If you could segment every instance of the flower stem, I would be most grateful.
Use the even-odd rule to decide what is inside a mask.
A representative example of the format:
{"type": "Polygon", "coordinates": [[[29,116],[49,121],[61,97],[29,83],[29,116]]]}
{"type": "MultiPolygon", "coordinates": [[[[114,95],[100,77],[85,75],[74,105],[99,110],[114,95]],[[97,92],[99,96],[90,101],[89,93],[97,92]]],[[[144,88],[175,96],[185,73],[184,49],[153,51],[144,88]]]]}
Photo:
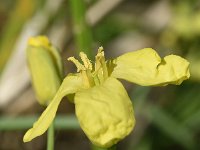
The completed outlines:
{"type": "Polygon", "coordinates": [[[101,148],[94,145],[92,146],[92,150],[116,150],[116,145],[111,146],[113,147],[107,148],[101,148]]]}
{"type": "Polygon", "coordinates": [[[91,59],[93,55],[91,48],[92,46],[92,32],[86,21],[85,12],[86,14],[86,5],[84,1],[85,0],[71,0],[69,1],[70,3],[71,11],[74,30],[74,35],[77,48],[77,52],[78,54],[81,50],[82,51],[87,54],[87,56],[91,59]]]}
{"type": "Polygon", "coordinates": [[[47,138],[47,150],[54,150],[54,122],[52,122],[52,123],[48,129],[47,138]]]}

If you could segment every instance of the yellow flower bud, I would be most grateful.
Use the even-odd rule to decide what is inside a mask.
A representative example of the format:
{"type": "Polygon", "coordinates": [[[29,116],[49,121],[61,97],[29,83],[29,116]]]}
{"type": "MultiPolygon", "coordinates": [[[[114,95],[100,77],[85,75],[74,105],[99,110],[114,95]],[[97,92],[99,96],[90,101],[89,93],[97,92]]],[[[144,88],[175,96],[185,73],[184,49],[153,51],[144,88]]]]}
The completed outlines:
{"type": "Polygon", "coordinates": [[[58,53],[57,49],[52,46],[47,37],[43,36],[37,36],[39,37],[34,37],[30,38],[28,42],[27,53],[27,58],[29,67],[31,74],[32,82],[37,98],[38,102],[42,105],[48,105],[48,104],[52,99],[57,91],[61,83],[62,75],[62,66],[61,59],[58,53]]]}

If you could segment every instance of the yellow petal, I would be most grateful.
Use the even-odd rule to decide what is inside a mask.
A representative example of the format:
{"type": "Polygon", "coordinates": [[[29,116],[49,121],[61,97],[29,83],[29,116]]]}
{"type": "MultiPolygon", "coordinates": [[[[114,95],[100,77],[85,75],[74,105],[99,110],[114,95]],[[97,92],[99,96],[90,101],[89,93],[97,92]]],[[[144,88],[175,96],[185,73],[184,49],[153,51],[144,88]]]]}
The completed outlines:
{"type": "Polygon", "coordinates": [[[57,110],[62,98],[67,95],[70,94],[72,94],[76,92],[81,89],[82,85],[82,80],[80,76],[78,75],[68,75],[63,81],[58,91],[53,99],[37,121],[38,122],[35,122],[32,128],[28,130],[24,136],[23,141],[26,142],[30,141],[34,138],[41,135],[47,130],[54,118],[57,110]]]}
{"type": "Polygon", "coordinates": [[[129,134],[132,130],[135,124],[135,122],[132,104],[128,96],[126,91],[121,83],[117,79],[109,77],[103,84],[89,89],[80,91],[75,94],[75,104],[76,114],[80,123],[80,125],[85,133],[91,141],[93,143],[98,146],[103,147],[109,147],[115,144],[129,134]]]}
{"type": "Polygon", "coordinates": [[[111,76],[118,78],[124,79],[131,82],[141,85],[145,86],[152,85],[158,85],[177,84],[181,84],[182,82],[190,77],[189,68],[189,62],[181,57],[174,55],[165,56],[162,60],[159,56],[153,49],[149,48],[144,49],[133,52],[127,53],[121,56],[114,60],[112,65],[114,66],[111,76]]]}

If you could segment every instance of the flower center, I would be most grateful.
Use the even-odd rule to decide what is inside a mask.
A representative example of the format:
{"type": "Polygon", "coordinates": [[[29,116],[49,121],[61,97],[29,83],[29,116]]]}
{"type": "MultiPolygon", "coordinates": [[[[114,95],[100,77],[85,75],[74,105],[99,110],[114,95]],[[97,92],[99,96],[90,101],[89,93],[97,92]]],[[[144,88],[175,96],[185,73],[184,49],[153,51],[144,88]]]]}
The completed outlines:
{"type": "Polygon", "coordinates": [[[73,62],[76,66],[77,68],[77,72],[81,72],[80,73],[83,79],[84,84],[87,88],[102,84],[108,77],[108,70],[106,64],[103,48],[104,47],[100,47],[96,56],[95,55],[95,60],[94,69],[91,61],[92,60],[89,60],[86,54],[82,52],[81,51],[79,55],[83,63],[83,64],[78,61],[78,60],[73,57],[69,57],[68,60],[73,62]]]}

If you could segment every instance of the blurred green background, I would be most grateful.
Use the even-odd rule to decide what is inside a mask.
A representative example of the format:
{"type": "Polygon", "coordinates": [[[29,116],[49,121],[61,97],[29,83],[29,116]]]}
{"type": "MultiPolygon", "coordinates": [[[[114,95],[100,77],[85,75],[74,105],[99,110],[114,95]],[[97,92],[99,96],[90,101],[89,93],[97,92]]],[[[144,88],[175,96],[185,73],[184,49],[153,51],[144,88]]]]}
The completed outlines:
{"type": "MultiPolygon", "coordinates": [[[[83,50],[91,57],[95,54],[99,46],[103,46],[106,54],[107,58],[113,58],[123,53],[140,49],[147,47],[152,47],[162,56],[173,54],[177,54],[189,60],[190,64],[191,78],[179,86],[170,85],[165,87],[143,87],[123,82],[133,102],[137,122],[134,131],[126,138],[117,145],[117,150],[200,150],[200,83],[200,0],[107,0],[1,0],[0,3],[0,150],[41,150],[46,149],[46,134],[36,139],[29,143],[22,143],[23,135],[37,117],[44,109],[37,102],[30,81],[30,76],[27,68],[25,51],[27,40],[30,36],[43,35],[48,36],[53,44],[60,49],[66,74],[75,71],[74,67],[71,63],[67,62],[67,58],[73,55],[77,55],[79,51],[83,50]]],[[[74,105],[64,99],[59,107],[58,115],[62,118],[58,118],[55,141],[55,150],[62,150],[67,149],[72,150],[88,150],[91,146],[89,141],[79,127],[74,115],[74,105]]]]}

